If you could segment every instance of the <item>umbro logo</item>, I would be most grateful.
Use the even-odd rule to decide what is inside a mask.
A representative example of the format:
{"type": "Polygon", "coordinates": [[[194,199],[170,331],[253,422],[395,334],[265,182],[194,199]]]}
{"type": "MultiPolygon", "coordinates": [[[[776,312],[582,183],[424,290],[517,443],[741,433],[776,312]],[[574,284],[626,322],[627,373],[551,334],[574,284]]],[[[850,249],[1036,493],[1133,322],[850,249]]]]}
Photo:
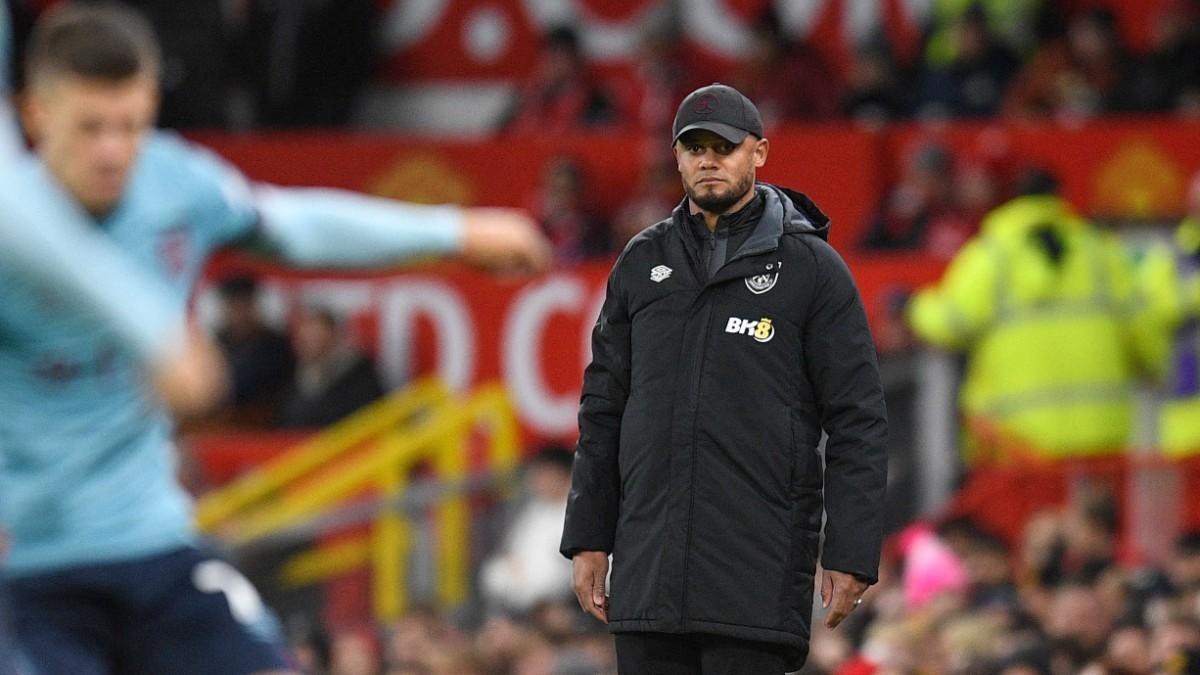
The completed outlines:
{"type": "Polygon", "coordinates": [[[658,265],[651,270],[650,275],[651,280],[656,283],[660,283],[671,276],[673,270],[665,265],[658,265]]]}

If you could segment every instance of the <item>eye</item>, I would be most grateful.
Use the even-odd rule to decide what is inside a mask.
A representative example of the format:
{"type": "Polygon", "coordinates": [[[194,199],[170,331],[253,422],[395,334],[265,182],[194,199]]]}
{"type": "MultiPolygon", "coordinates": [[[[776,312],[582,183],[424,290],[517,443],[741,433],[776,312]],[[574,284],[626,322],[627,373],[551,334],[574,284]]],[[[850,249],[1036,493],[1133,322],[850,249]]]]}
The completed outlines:
{"type": "Polygon", "coordinates": [[[102,128],[102,124],[100,120],[96,118],[85,118],[79,122],[78,128],[84,133],[89,134],[98,134],[102,128]]]}
{"type": "Polygon", "coordinates": [[[697,144],[690,144],[686,146],[687,151],[693,153],[699,153],[703,150],[701,146],[697,144]]]}

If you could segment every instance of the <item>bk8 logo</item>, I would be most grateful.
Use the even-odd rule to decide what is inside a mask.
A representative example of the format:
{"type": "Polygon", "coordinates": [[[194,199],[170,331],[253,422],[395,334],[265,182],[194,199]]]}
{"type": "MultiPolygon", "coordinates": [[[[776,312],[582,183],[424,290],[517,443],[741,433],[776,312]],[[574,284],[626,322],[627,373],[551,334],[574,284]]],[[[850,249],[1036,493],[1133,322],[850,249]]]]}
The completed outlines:
{"type": "Polygon", "coordinates": [[[769,342],[775,335],[772,319],[764,317],[758,320],[753,320],[729,317],[726,327],[725,332],[729,333],[750,335],[757,341],[761,343],[769,342]]]}

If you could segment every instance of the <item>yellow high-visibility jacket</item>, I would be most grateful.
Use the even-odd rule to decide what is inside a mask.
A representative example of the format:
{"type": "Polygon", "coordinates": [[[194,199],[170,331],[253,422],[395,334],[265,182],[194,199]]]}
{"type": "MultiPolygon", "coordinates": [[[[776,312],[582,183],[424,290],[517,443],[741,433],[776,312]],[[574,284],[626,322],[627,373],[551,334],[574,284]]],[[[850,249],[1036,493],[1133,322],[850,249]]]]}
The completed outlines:
{"type": "Polygon", "coordinates": [[[1200,258],[1195,253],[1200,250],[1200,219],[1191,218],[1183,220],[1176,234],[1176,247],[1161,246],[1150,250],[1138,267],[1138,292],[1142,308],[1138,316],[1139,331],[1147,345],[1153,372],[1163,384],[1163,397],[1159,411],[1158,438],[1160,447],[1167,455],[1178,456],[1200,453],[1200,258]]]}
{"type": "Polygon", "coordinates": [[[1086,456],[1123,450],[1129,441],[1132,425],[1132,386],[1139,359],[1138,343],[1131,325],[1132,271],[1128,256],[1118,241],[1075,215],[1065,201],[1055,196],[1036,195],[1017,198],[997,208],[983,220],[980,234],[968,242],[952,262],[940,284],[918,293],[908,307],[908,322],[919,337],[937,346],[969,352],[969,361],[960,394],[960,405],[968,420],[982,421],[1045,458],[1086,456]],[[1044,229],[1062,244],[1060,261],[1055,265],[1043,242],[1044,229]]]}

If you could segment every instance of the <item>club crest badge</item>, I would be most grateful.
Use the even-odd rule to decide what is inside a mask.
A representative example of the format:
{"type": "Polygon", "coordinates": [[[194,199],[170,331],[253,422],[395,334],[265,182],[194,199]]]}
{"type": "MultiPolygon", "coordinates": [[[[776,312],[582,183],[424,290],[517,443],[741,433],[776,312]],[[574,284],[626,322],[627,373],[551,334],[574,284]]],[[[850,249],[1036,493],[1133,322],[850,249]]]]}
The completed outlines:
{"type": "Polygon", "coordinates": [[[746,287],[754,294],[762,294],[772,289],[778,280],[781,263],[777,264],[767,264],[766,272],[759,274],[748,276],[744,279],[746,287]]]}
{"type": "Polygon", "coordinates": [[[665,265],[658,265],[651,270],[650,275],[651,280],[656,283],[660,283],[671,276],[673,270],[665,265]]]}

